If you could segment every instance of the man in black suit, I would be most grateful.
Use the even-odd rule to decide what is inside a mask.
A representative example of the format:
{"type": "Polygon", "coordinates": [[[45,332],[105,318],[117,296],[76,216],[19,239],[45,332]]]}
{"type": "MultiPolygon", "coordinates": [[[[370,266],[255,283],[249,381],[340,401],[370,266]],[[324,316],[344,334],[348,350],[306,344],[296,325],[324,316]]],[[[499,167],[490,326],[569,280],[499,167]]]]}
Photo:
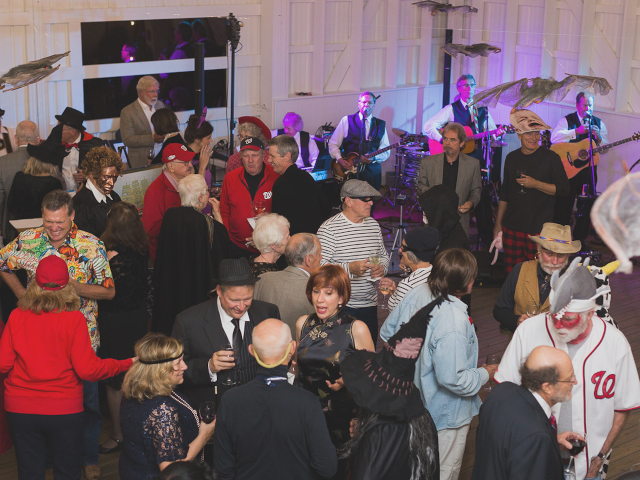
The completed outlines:
{"type": "Polygon", "coordinates": [[[185,373],[185,392],[192,405],[197,409],[200,403],[206,400],[218,399],[233,385],[249,383],[255,377],[257,370],[257,363],[246,347],[252,343],[252,330],[259,323],[268,318],[281,318],[278,307],[270,303],[253,300],[254,284],[260,279],[254,277],[246,257],[239,259],[225,259],[220,262],[218,284],[216,288],[217,297],[192,307],[180,313],[176,318],[172,333],[173,337],[182,341],[184,345],[184,360],[188,367],[185,373]],[[235,359],[233,353],[225,349],[226,344],[232,345],[239,354],[235,359]]]}
{"type": "Polygon", "coordinates": [[[562,350],[546,346],[541,346],[534,349],[520,370],[522,381],[521,387],[508,381],[500,384],[490,393],[480,410],[479,423],[476,440],[476,454],[472,476],[472,480],[563,480],[564,476],[559,444],[562,448],[571,449],[570,440],[583,438],[572,432],[557,433],[557,424],[551,410],[553,404],[570,400],[573,386],[577,383],[570,357],[562,350]]]}
{"type": "Polygon", "coordinates": [[[299,153],[298,146],[294,138],[287,135],[278,135],[269,141],[269,154],[266,160],[280,176],[274,183],[272,190],[272,212],[284,216],[290,223],[290,236],[299,233],[311,233],[315,234],[322,223],[330,214],[317,185],[309,173],[298,168],[296,163],[299,153]]]}

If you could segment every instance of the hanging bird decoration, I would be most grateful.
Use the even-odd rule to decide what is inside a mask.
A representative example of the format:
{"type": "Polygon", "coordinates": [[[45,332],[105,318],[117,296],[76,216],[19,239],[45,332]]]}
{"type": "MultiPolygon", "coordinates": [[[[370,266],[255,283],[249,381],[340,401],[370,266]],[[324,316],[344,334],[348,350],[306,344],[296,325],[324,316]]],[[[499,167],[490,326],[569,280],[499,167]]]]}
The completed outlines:
{"type": "Polygon", "coordinates": [[[430,0],[424,0],[416,2],[412,4],[421,7],[428,8],[433,16],[437,15],[439,13],[447,13],[455,11],[460,10],[464,13],[477,13],[478,9],[468,5],[454,6],[450,4],[446,3],[441,3],[430,0]]]}
{"type": "Polygon", "coordinates": [[[469,57],[474,58],[478,56],[488,57],[492,53],[497,54],[501,52],[500,48],[484,43],[470,45],[456,44],[449,43],[451,44],[446,44],[440,47],[444,52],[456,58],[459,53],[461,53],[469,57]]]}
{"type": "Polygon", "coordinates": [[[59,69],[60,65],[54,66],[52,65],[69,55],[70,51],[65,53],[52,55],[47,57],[14,67],[0,77],[0,90],[4,89],[7,84],[14,88],[5,90],[5,92],[12,91],[40,81],[53,73],[59,69]]]}
{"type": "Polygon", "coordinates": [[[533,103],[540,103],[545,100],[556,102],[562,101],[571,89],[582,90],[588,90],[601,95],[607,95],[613,88],[605,78],[570,74],[566,74],[566,78],[561,81],[557,81],[552,78],[545,79],[538,77],[531,79],[526,78],[511,82],[505,83],[483,91],[475,96],[474,100],[470,104],[494,107],[499,103],[513,107],[512,112],[518,109],[525,109],[533,103]]]}

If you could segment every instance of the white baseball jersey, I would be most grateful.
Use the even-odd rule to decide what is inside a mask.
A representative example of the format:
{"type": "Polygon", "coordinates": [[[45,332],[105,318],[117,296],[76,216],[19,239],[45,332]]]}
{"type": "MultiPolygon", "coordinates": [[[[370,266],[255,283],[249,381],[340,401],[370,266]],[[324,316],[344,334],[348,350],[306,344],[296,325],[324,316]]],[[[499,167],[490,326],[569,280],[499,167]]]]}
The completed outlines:
{"type": "MultiPolygon", "coordinates": [[[[572,359],[577,382],[572,391],[572,424],[574,432],[587,433],[587,446],[575,460],[577,480],[585,479],[587,473],[590,459],[599,453],[611,429],[615,412],[623,412],[640,408],[640,380],[629,343],[621,332],[594,315],[592,332],[572,359]]],[[[568,353],[567,345],[556,332],[546,313],[525,320],[517,329],[503,356],[495,377],[496,382],[509,381],[518,384],[522,383],[519,368],[535,347],[543,345],[559,348],[568,353]]],[[[552,410],[557,419],[562,415],[561,403],[557,403],[552,410]]]]}

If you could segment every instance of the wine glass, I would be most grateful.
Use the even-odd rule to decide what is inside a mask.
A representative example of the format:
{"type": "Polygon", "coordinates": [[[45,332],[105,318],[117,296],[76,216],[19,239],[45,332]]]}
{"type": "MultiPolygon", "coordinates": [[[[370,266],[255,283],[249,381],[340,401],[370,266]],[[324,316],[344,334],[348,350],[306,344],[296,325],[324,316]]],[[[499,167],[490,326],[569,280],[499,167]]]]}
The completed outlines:
{"type": "MultiPolygon", "coordinates": [[[[216,403],[213,401],[205,401],[199,404],[199,411],[200,417],[202,422],[208,424],[212,423],[215,419],[216,415],[216,403]]],[[[210,438],[206,444],[213,444],[213,438],[210,438]]]]}
{"type": "MultiPolygon", "coordinates": [[[[227,386],[231,386],[236,385],[237,381],[236,376],[236,372],[235,367],[230,369],[220,371],[218,374],[221,375],[221,384],[227,386]]],[[[221,346],[222,351],[228,352],[228,357],[233,357],[234,362],[239,356],[239,352],[231,343],[226,343],[221,346]]]]}
{"type": "Polygon", "coordinates": [[[266,209],[266,205],[265,201],[260,199],[256,199],[253,203],[253,209],[254,217],[257,217],[262,214],[265,213],[266,209]]]}
{"type": "MultiPolygon", "coordinates": [[[[526,175],[526,171],[523,169],[518,169],[516,173],[517,174],[517,178],[522,178],[526,175]]],[[[524,194],[526,193],[526,189],[524,186],[520,185],[520,187],[517,193],[524,194]]]]}
{"type": "Polygon", "coordinates": [[[386,304],[386,298],[390,291],[389,287],[385,284],[381,284],[380,286],[379,284],[379,290],[383,297],[382,303],[379,305],[380,309],[384,310],[388,310],[388,306],[386,304]]]}
{"type": "MultiPolygon", "coordinates": [[[[381,263],[381,255],[377,252],[373,252],[369,254],[368,258],[368,262],[372,264],[373,265],[380,265],[381,263]]],[[[381,278],[375,278],[371,277],[371,281],[374,282],[380,279],[381,278]]]]}
{"type": "Polygon", "coordinates": [[[214,198],[219,199],[221,194],[222,182],[216,182],[211,185],[211,186],[209,190],[210,196],[214,198]]]}
{"type": "Polygon", "coordinates": [[[155,157],[154,152],[154,148],[149,148],[147,151],[147,158],[149,161],[149,165],[151,162],[155,157]]]}
{"type": "Polygon", "coordinates": [[[571,455],[569,463],[564,471],[566,478],[576,478],[574,469],[572,471],[572,463],[575,463],[574,460],[584,449],[586,445],[587,438],[587,434],[586,433],[582,434],[584,441],[578,438],[568,439],[569,442],[572,446],[571,450],[569,450],[569,454],[571,455]]]}
{"type": "MultiPolygon", "coordinates": [[[[501,360],[501,356],[497,354],[491,354],[486,357],[485,365],[499,365],[501,360]]],[[[483,389],[485,391],[489,391],[489,393],[492,389],[492,382],[494,382],[490,379],[488,383],[483,389]]]]}
{"type": "Polygon", "coordinates": [[[532,317],[535,316],[540,313],[539,305],[535,302],[531,302],[533,303],[528,303],[526,308],[528,317],[532,317]]]}

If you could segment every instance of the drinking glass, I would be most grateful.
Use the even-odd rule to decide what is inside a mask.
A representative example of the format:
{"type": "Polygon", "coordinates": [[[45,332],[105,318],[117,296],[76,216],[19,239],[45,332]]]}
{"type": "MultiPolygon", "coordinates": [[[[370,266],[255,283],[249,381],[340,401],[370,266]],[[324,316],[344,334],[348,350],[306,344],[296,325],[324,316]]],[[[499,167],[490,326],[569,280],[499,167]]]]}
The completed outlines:
{"type": "Polygon", "coordinates": [[[149,148],[147,151],[147,159],[149,160],[149,164],[155,157],[154,152],[154,148],[149,148]]]}
{"type": "Polygon", "coordinates": [[[383,299],[381,304],[379,304],[380,309],[385,310],[389,308],[386,304],[386,298],[390,291],[389,287],[385,285],[379,285],[379,290],[382,295],[383,295],[383,299]]]}
{"type": "MultiPolygon", "coordinates": [[[[369,254],[368,259],[369,263],[373,265],[380,265],[381,261],[381,255],[377,252],[373,252],[369,254]]],[[[371,281],[374,282],[380,279],[381,278],[375,278],[371,277],[371,281]]]]}
{"type": "MultiPolygon", "coordinates": [[[[526,171],[523,169],[518,169],[516,173],[517,174],[517,178],[523,178],[524,175],[526,175],[526,171]]],[[[526,188],[524,186],[520,185],[520,189],[519,187],[518,193],[523,194],[527,193],[526,192],[526,188]]]]}
{"type": "Polygon", "coordinates": [[[535,302],[534,302],[527,304],[526,308],[528,317],[532,317],[535,316],[539,313],[539,305],[535,302]]]}
{"type": "Polygon", "coordinates": [[[221,194],[222,182],[216,182],[211,185],[211,186],[209,190],[210,196],[219,199],[221,194]]]}
{"type": "Polygon", "coordinates": [[[587,438],[587,434],[579,433],[584,437],[584,441],[577,438],[572,439],[567,441],[573,446],[569,453],[571,455],[569,463],[564,471],[566,478],[576,478],[575,471],[571,468],[574,463],[574,459],[583,451],[586,445],[587,438]]]}
{"type": "MultiPolygon", "coordinates": [[[[485,365],[497,365],[499,364],[501,360],[501,356],[497,354],[491,354],[486,357],[485,365]]],[[[492,389],[492,382],[494,382],[490,379],[488,383],[483,389],[485,391],[489,391],[489,393],[492,389]]]]}
{"type": "MultiPolygon", "coordinates": [[[[221,376],[221,384],[227,386],[231,386],[236,385],[237,381],[236,375],[236,371],[235,367],[227,370],[222,370],[217,374],[221,376]]],[[[239,357],[239,353],[235,347],[232,344],[228,343],[221,346],[221,350],[228,352],[228,357],[233,357],[234,360],[239,357]]]]}
{"type": "MultiPolygon", "coordinates": [[[[199,404],[199,411],[200,417],[202,422],[208,424],[212,423],[215,419],[216,415],[216,403],[213,401],[205,401],[199,404]]],[[[213,439],[212,437],[208,440],[207,444],[213,444],[213,439]]]]}
{"type": "Polygon", "coordinates": [[[266,209],[266,205],[265,201],[260,199],[256,199],[253,203],[253,209],[254,217],[257,217],[262,214],[265,213],[266,209]]]}

